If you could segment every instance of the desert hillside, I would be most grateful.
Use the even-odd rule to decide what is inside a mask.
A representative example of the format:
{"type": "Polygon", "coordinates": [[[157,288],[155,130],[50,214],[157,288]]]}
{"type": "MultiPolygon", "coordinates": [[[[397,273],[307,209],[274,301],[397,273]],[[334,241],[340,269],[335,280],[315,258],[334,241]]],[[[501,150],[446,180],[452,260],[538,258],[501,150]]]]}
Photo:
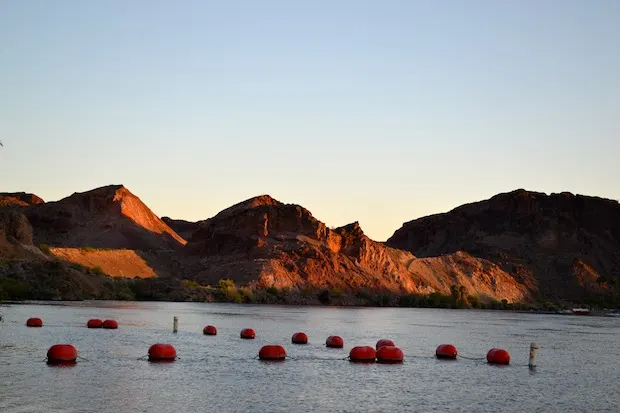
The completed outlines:
{"type": "Polygon", "coordinates": [[[26,258],[38,255],[41,255],[37,248],[33,246],[33,238],[32,229],[25,215],[18,210],[11,208],[0,208],[0,258],[4,257],[13,258],[26,258]]]}
{"type": "Polygon", "coordinates": [[[399,300],[406,305],[476,306],[480,303],[541,303],[546,306],[548,300],[603,305],[618,302],[620,295],[620,206],[614,201],[564,193],[548,195],[520,190],[459,207],[450,212],[422,218],[404,224],[385,244],[368,239],[357,222],[332,230],[300,205],[283,203],[265,194],[236,204],[203,221],[193,222],[157,217],[142,201],[122,185],[111,185],[46,203],[34,194],[10,193],[0,194],[0,297],[118,297],[141,299],[244,300],[310,303],[321,294],[342,297],[340,304],[397,304],[399,300]],[[240,298],[234,290],[243,286],[244,296],[240,298]],[[78,285],[76,292],[67,287],[72,284],[78,285]]]}
{"type": "Polygon", "coordinates": [[[12,231],[0,238],[0,256],[22,256],[26,253],[32,252],[58,258],[117,278],[146,278],[171,274],[174,269],[173,251],[183,247],[186,241],[160,219],[137,197],[121,185],[112,185],[81,193],[76,193],[59,201],[46,203],[36,195],[21,193],[6,193],[0,196],[0,211],[4,211],[4,226],[12,231]],[[31,234],[27,243],[14,242],[19,238],[4,239],[19,230],[31,234]]]}
{"type": "Polygon", "coordinates": [[[300,205],[284,204],[264,194],[234,205],[202,223],[184,249],[185,255],[196,258],[186,268],[186,277],[205,283],[214,283],[223,278],[229,278],[240,284],[295,290],[310,289],[328,289],[351,292],[361,291],[384,292],[395,294],[426,294],[433,293],[450,294],[452,286],[462,286],[467,295],[477,295],[487,299],[518,301],[528,299],[528,291],[508,274],[490,262],[462,253],[449,257],[418,259],[410,253],[383,245],[368,238],[357,223],[331,230],[300,205]]]}
{"type": "Polygon", "coordinates": [[[108,249],[76,248],[50,248],[50,251],[54,256],[69,262],[77,263],[89,268],[96,268],[102,272],[114,278],[149,278],[158,276],[155,269],[151,267],[152,263],[149,266],[149,259],[146,253],[139,251],[127,249],[108,249]]]}
{"type": "Polygon", "coordinates": [[[112,185],[81,193],[76,193],[59,201],[32,205],[23,210],[33,227],[35,244],[44,244],[55,247],[81,248],[85,247],[117,249],[150,250],[180,248],[187,242],[160,219],[138,198],[122,185],[112,185]]]}
{"type": "Polygon", "coordinates": [[[15,204],[11,204],[12,207],[0,208],[0,300],[15,299],[70,300],[90,298],[105,299],[124,299],[132,296],[128,286],[114,282],[99,271],[95,271],[84,266],[57,258],[49,251],[43,252],[32,243],[33,231],[27,218],[15,204]]]}
{"type": "Polygon", "coordinates": [[[500,194],[487,200],[461,206],[447,213],[433,215],[407,222],[385,243],[389,246],[406,250],[420,257],[436,257],[461,251],[494,263],[535,295],[553,299],[580,299],[587,295],[613,294],[620,281],[620,206],[617,201],[568,193],[550,194],[518,190],[513,192],[500,194]]]}
{"type": "Polygon", "coordinates": [[[22,192],[15,193],[0,193],[0,207],[9,206],[24,206],[40,204],[44,203],[43,199],[33,194],[22,192]]]}

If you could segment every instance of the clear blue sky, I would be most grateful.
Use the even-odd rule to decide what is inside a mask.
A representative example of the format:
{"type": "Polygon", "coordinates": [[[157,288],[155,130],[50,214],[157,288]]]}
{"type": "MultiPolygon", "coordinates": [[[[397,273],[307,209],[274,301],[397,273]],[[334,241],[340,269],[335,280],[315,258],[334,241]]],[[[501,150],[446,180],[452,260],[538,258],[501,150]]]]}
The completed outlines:
{"type": "Polygon", "coordinates": [[[568,191],[619,199],[620,193],[620,0],[344,1],[42,1],[1,0],[0,5],[0,141],[0,191],[31,191],[50,201],[107,184],[124,184],[158,214],[193,220],[207,218],[236,202],[265,192],[286,203],[300,203],[329,225],[341,225],[358,220],[367,234],[377,240],[386,240],[404,221],[519,188],[550,192],[568,191]]]}

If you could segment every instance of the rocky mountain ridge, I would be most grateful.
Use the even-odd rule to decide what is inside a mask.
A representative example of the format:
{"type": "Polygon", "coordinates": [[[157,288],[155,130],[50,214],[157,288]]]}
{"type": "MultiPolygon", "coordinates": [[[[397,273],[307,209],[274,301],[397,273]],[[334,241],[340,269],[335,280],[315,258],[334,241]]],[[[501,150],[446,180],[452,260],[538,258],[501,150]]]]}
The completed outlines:
{"type": "Polygon", "coordinates": [[[18,192],[14,193],[0,193],[0,207],[7,206],[22,206],[35,205],[44,203],[43,199],[33,194],[22,192],[18,192]]]}
{"type": "Polygon", "coordinates": [[[388,292],[394,294],[426,294],[436,292],[449,295],[453,285],[463,285],[467,294],[482,295],[486,298],[516,301],[526,299],[529,294],[509,276],[491,263],[479,260],[465,254],[420,260],[406,251],[391,248],[370,239],[365,235],[357,222],[333,230],[312,216],[309,211],[299,205],[282,203],[268,196],[259,196],[235,205],[204,221],[188,243],[184,252],[200,259],[188,271],[188,277],[210,284],[222,278],[232,278],[241,283],[281,289],[334,289],[351,292],[364,290],[388,292]]]}
{"type": "Polygon", "coordinates": [[[46,244],[51,246],[79,248],[83,247],[142,250],[181,248],[187,242],[160,219],[137,197],[122,185],[111,185],[81,193],[76,193],[58,201],[31,205],[23,210],[34,230],[34,240],[36,244],[46,244]]]}
{"type": "Polygon", "coordinates": [[[568,193],[547,194],[522,190],[497,195],[487,200],[461,206],[447,213],[428,216],[405,223],[385,244],[402,249],[422,257],[431,257],[463,251],[477,257],[492,261],[531,291],[533,295],[557,299],[565,298],[576,299],[586,294],[603,294],[611,292],[616,284],[620,284],[620,206],[617,201],[568,193]]]}
{"type": "Polygon", "coordinates": [[[122,185],[111,185],[70,196],[59,201],[46,203],[35,195],[18,193],[0,195],[0,236],[0,257],[18,257],[29,260],[58,260],[114,277],[161,279],[160,289],[184,279],[187,285],[216,285],[225,279],[254,290],[274,290],[305,294],[309,291],[330,291],[335,295],[384,294],[397,296],[438,294],[460,300],[519,302],[553,298],[578,301],[585,296],[605,296],[617,293],[616,282],[619,276],[620,209],[617,202],[565,193],[548,195],[521,190],[462,206],[450,212],[422,218],[406,223],[385,243],[376,242],[367,237],[357,222],[332,230],[300,205],[282,203],[266,194],[251,198],[223,210],[211,218],[196,222],[157,217],[142,201],[122,185]]]}

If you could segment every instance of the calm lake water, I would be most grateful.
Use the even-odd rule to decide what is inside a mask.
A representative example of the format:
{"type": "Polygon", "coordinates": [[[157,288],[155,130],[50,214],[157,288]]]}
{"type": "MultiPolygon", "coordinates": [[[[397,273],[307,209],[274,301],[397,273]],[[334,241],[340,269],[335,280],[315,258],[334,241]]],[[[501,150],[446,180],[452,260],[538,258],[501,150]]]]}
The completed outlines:
{"type": "Polygon", "coordinates": [[[424,309],[294,307],[188,303],[83,302],[0,306],[5,321],[0,324],[0,412],[81,412],[284,412],[303,411],[326,412],[620,412],[620,318],[526,314],[506,312],[424,309]],[[353,345],[373,345],[381,338],[393,339],[407,357],[403,365],[357,364],[344,360],[353,345]],[[432,357],[437,344],[454,343],[462,356],[483,358],[491,347],[502,347],[511,353],[512,365],[500,367],[478,360],[439,361],[432,357]],[[70,343],[76,346],[82,359],[75,367],[50,367],[43,361],[51,344],[70,343]],[[158,342],[174,344],[180,359],[171,364],[155,364],[137,359],[145,355],[150,345],[158,342]],[[275,364],[254,359],[263,344],[283,344],[292,358],[275,364]],[[89,318],[116,319],[120,325],[118,330],[86,329],[85,324],[89,318]],[[537,370],[529,371],[527,364],[530,342],[539,344],[537,370]],[[341,335],[345,341],[345,349],[328,349],[323,345],[328,335],[341,335]],[[311,343],[303,347],[290,344],[290,336],[297,331],[306,331],[311,343]],[[44,319],[44,328],[26,328],[25,319],[36,315],[44,319]],[[240,340],[239,331],[247,326],[256,329],[256,340],[240,340]],[[218,327],[218,336],[204,336],[201,329],[208,323],[218,327]],[[172,334],[172,319],[179,316],[179,333],[172,334]]]}

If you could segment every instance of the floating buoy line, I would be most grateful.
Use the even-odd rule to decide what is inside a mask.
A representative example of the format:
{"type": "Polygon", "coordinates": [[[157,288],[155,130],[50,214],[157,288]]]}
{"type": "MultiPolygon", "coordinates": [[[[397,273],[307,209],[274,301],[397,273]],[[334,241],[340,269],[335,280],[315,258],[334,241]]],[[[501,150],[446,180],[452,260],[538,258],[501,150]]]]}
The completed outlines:
{"type": "Polygon", "coordinates": [[[148,351],[148,357],[149,361],[154,362],[171,362],[176,360],[177,356],[176,350],[174,346],[167,344],[158,343],[151,346],[148,351]]]}
{"type": "Polygon", "coordinates": [[[87,328],[103,328],[103,321],[99,319],[89,319],[87,323],[87,328]]]}
{"type": "MultiPolygon", "coordinates": [[[[441,344],[435,349],[435,354],[413,355],[406,356],[393,340],[383,338],[377,341],[375,346],[359,345],[351,348],[347,357],[339,358],[324,358],[308,356],[294,357],[289,356],[283,346],[278,344],[271,344],[263,345],[254,359],[265,361],[308,360],[334,361],[345,360],[355,363],[403,364],[406,358],[435,358],[439,360],[452,360],[463,359],[477,361],[485,360],[490,365],[509,365],[511,360],[510,354],[507,350],[499,348],[492,348],[487,352],[486,357],[470,357],[461,355],[453,344],[441,344]]],[[[76,347],[71,344],[55,344],[48,349],[45,361],[52,366],[68,366],[77,364],[77,359],[88,360],[79,356],[76,347]]],[[[138,359],[148,358],[149,362],[158,363],[174,362],[179,359],[176,349],[172,344],[164,343],[157,343],[150,346],[146,355],[138,359]]],[[[119,325],[116,320],[107,319],[103,321],[99,319],[89,319],[85,326],[90,329],[118,329],[119,325]]],[[[327,337],[325,347],[333,349],[343,349],[344,341],[341,336],[332,335],[327,337]]],[[[291,343],[296,345],[309,343],[308,335],[303,332],[295,332],[291,338],[291,343]]],[[[536,350],[540,348],[533,342],[530,347],[529,362],[528,366],[532,369],[536,367],[536,350]]],[[[240,339],[255,339],[256,331],[251,328],[243,328],[240,333],[240,339]]],[[[26,327],[43,327],[43,320],[37,317],[28,318],[26,327]]],[[[217,336],[217,328],[212,325],[208,325],[203,328],[203,335],[217,336]]],[[[178,318],[175,324],[177,328],[178,318]]]]}
{"type": "Polygon", "coordinates": [[[242,331],[241,329],[240,338],[245,339],[254,339],[256,335],[255,331],[253,329],[249,328],[244,328],[242,331]]]}
{"type": "Polygon", "coordinates": [[[105,329],[118,329],[118,322],[115,320],[104,320],[102,324],[102,327],[105,329]]]}
{"type": "Polygon", "coordinates": [[[41,318],[35,317],[31,318],[29,318],[26,323],[26,326],[29,327],[41,327],[43,326],[43,322],[41,318]]]}
{"type": "Polygon", "coordinates": [[[326,347],[331,348],[342,348],[344,347],[344,343],[343,339],[339,336],[329,336],[326,340],[326,347]]]}
{"type": "Polygon", "coordinates": [[[307,344],[308,342],[308,335],[303,332],[298,332],[292,335],[291,342],[294,344],[307,344]]]}

